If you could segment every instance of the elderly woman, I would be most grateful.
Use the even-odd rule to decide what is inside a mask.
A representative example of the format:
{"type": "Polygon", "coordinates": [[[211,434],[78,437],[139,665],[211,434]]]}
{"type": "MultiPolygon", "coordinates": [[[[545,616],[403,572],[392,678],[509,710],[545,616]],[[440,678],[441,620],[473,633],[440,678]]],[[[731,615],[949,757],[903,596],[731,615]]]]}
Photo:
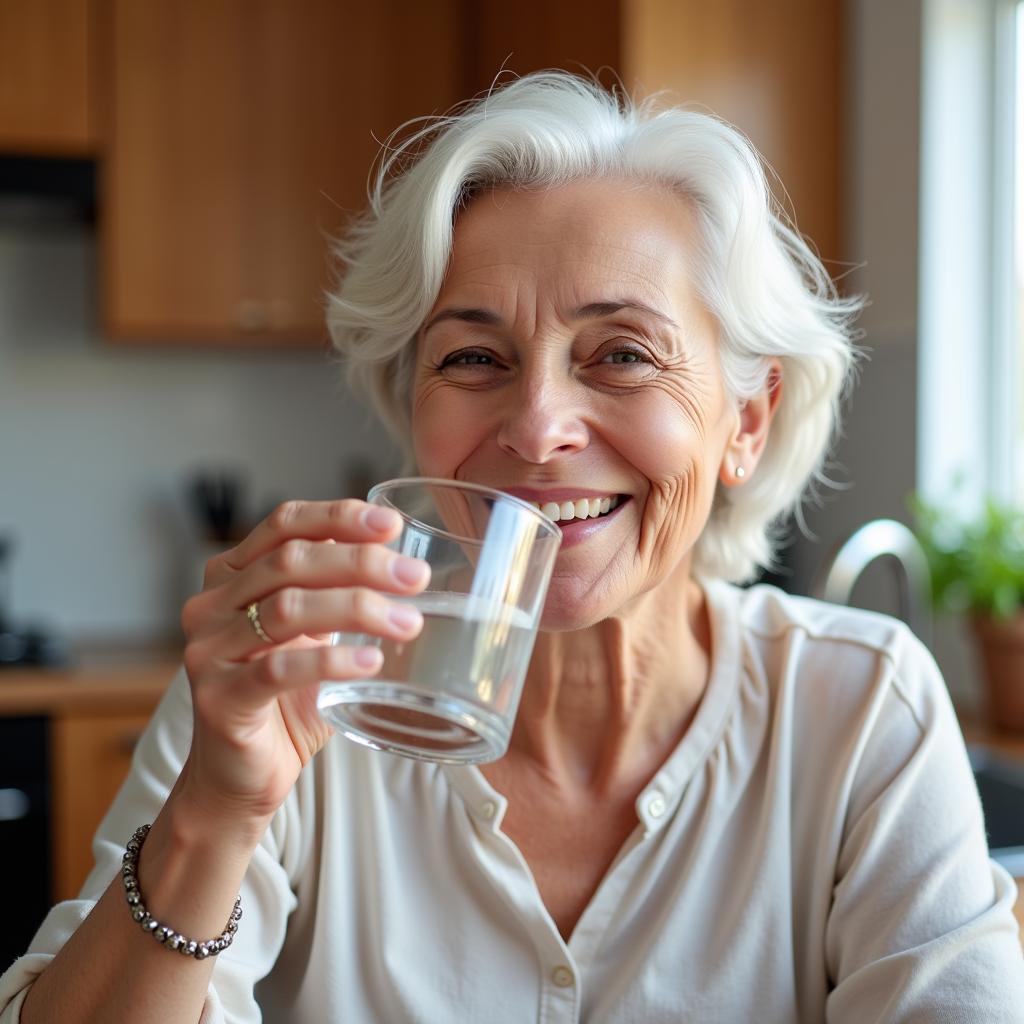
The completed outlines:
{"type": "Polygon", "coordinates": [[[569,515],[508,755],[482,768],[429,765],[369,751],[332,734],[315,709],[318,682],[373,676],[379,652],[324,643],[331,629],[411,639],[423,623],[401,600],[426,586],[426,567],[385,547],[399,529],[394,514],[356,501],[288,503],[208,567],[204,590],[184,607],[185,663],[138,748],[132,773],[95,839],[97,863],[78,900],[58,905],[0,987],[0,1021],[213,1021],[488,1022],[1022,1022],[1024,983],[1009,876],[989,862],[979,802],[948,696],[930,655],[898,621],[788,596],[770,587],[738,588],[772,559],[771,527],[820,473],[852,359],[849,322],[855,304],[839,299],[806,244],[774,214],[757,157],[736,131],[703,114],[636,106],[565,74],[527,76],[409,140],[386,159],[370,207],[339,250],[347,271],[328,312],[334,340],[426,475],[483,483],[543,504],[607,499],[608,511],[583,523],[569,515]],[[143,935],[131,911],[141,901],[162,933],[163,945],[143,935]],[[125,842],[146,822],[129,844],[130,905],[119,875],[125,842]]]}

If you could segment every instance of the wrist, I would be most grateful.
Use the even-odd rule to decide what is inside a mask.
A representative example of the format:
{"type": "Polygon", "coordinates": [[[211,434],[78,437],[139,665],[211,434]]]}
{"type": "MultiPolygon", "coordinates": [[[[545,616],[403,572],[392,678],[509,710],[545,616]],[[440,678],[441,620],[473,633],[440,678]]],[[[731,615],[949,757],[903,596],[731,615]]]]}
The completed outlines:
{"type": "Polygon", "coordinates": [[[210,798],[208,787],[192,778],[191,761],[187,760],[165,804],[165,811],[169,816],[177,842],[186,847],[201,847],[211,844],[227,851],[250,857],[272,821],[273,813],[260,813],[244,806],[210,798]]]}
{"type": "Polygon", "coordinates": [[[151,829],[151,825],[145,824],[136,829],[126,846],[126,850],[123,858],[122,879],[126,900],[134,920],[142,930],[172,951],[201,960],[221,952],[232,944],[242,915],[240,896],[236,898],[231,915],[220,935],[203,939],[191,938],[158,920],[146,905],[138,877],[138,864],[141,851],[151,829]]]}
{"type": "Polygon", "coordinates": [[[211,936],[219,933],[232,911],[259,836],[242,835],[220,823],[214,824],[195,814],[192,806],[172,794],[154,822],[138,855],[135,873],[148,910],[154,918],[175,931],[194,936],[211,936]]]}

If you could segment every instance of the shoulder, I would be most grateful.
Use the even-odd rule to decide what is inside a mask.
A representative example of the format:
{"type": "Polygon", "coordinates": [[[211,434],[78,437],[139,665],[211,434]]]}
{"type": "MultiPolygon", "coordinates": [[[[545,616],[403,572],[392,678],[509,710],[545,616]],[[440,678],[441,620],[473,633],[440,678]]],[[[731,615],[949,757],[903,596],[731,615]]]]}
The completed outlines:
{"type": "Polygon", "coordinates": [[[905,709],[921,728],[945,711],[950,701],[941,674],[929,650],[902,621],[885,614],[835,605],[807,597],[791,595],[773,586],[760,584],[744,589],[721,581],[711,584],[719,610],[731,610],[737,624],[737,636],[747,670],[760,673],[771,688],[797,687],[807,697],[817,696],[841,705],[846,699],[873,702],[884,694],[905,709]]]}
{"type": "Polygon", "coordinates": [[[797,631],[810,640],[840,646],[852,646],[870,649],[883,656],[892,656],[899,648],[909,630],[900,620],[884,614],[832,604],[811,598],[789,594],[772,585],[758,584],[745,589],[729,584],[718,584],[732,591],[744,633],[762,640],[778,639],[797,631]]]}
{"type": "Polygon", "coordinates": [[[903,622],[893,617],[790,595],[768,585],[742,589],[728,585],[717,592],[718,610],[732,608],[741,665],[740,706],[761,708],[763,738],[760,750],[787,780],[787,791],[801,836],[814,837],[830,820],[836,850],[845,834],[888,791],[898,795],[900,780],[905,780],[908,802],[899,814],[904,824],[933,799],[944,799],[966,819],[977,812],[977,799],[956,715],[943,678],[928,649],[903,622]],[[917,766],[927,764],[928,780],[922,781],[917,766]]]}

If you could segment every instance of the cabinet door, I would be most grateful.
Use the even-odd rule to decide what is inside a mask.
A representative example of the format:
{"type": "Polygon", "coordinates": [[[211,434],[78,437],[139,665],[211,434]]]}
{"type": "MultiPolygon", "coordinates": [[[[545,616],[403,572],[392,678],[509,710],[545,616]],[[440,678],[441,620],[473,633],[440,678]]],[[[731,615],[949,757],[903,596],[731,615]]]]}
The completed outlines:
{"type": "Polygon", "coordinates": [[[31,155],[89,155],[94,151],[95,139],[92,38],[95,0],[4,0],[0,5],[0,150],[31,155]]]}
{"type": "Polygon", "coordinates": [[[256,204],[250,195],[242,115],[247,103],[244,29],[247,5],[243,0],[204,3],[193,0],[111,0],[105,43],[111,78],[107,92],[109,116],[107,155],[101,179],[102,280],[104,317],[112,335],[196,338],[237,333],[246,295],[242,264],[252,248],[250,216],[256,204]]]}
{"type": "Polygon", "coordinates": [[[484,0],[463,0],[465,91],[468,97],[531,71],[559,68],[576,73],[593,74],[606,86],[615,82],[620,65],[622,31],[632,0],[519,0],[515,3],[501,3],[484,0]]]}
{"type": "Polygon", "coordinates": [[[369,3],[310,0],[289,4],[263,0],[251,5],[251,61],[247,133],[250,184],[256,205],[250,224],[254,240],[250,271],[253,294],[259,297],[251,312],[271,330],[314,339],[325,339],[323,308],[325,288],[330,284],[329,238],[343,229],[351,215],[366,207],[369,172],[384,140],[396,127],[417,116],[444,111],[460,99],[461,74],[456,0],[392,0],[369,3]]]}
{"type": "MultiPolygon", "coordinates": [[[[624,6],[622,73],[629,88],[639,84],[647,91],[669,89],[679,100],[707,107],[744,131],[775,170],[792,203],[802,231],[810,237],[826,261],[843,259],[840,231],[840,162],[842,54],[842,3],[838,0],[782,0],[769,4],[743,0],[633,0],[624,6]]],[[[770,182],[784,201],[778,182],[770,182]]]]}
{"type": "Polygon", "coordinates": [[[115,715],[76,715],[52,718],[50,728],[51,776],[52,787],[53,897],[55,901],[75,898],[93,865],[91,843],[93,836],[129,771],[133,750],[149,718],[147,714],[115,715]]]}
{"type": "Polygon", "coordinates": [[[381,140],[403,119],[451,105],[459,91],[457,0],[421,4],[408,0],[364,4],[351,0],[223,0],[214,5],[198,0],[112,0],[111,145],[104,187],[105,241],[104,245],[105,319],[109,334],[140,341],[148,337],[183,341],[323,343],[322,291],[328,280],[328,237],[344,226],[348,213],[365,205],[367,172],[381,140]]]}

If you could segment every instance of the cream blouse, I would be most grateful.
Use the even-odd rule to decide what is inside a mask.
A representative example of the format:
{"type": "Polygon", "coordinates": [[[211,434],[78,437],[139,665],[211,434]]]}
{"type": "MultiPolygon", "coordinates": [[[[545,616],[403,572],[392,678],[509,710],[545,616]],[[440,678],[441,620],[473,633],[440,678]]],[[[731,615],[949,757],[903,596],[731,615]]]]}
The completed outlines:
{"type": "MultiPolygon", "coordinates": [[[[235,944],[217,959],[202,1022],[333,1022],[525,1024],[700,1022],[706,1024],[922,1022],[1008,1024],[1024,1023],[1024,963],[1011,910],[1016,893],[1010,876],[988,859],[981,809],[959,729],[942,679],[928,652],[903,625],[891,618],[796,598],[764,585],[747,590],[708,581],[713,651],[709,685],[689,731],[636,801],[637,824],[566,943],[546,911],[523,856],[501,829],[506,802],[476,768],[432,766],[372,752],[336,736],[304,771],[256,850],[241,893],[245,912],[235,944]]],[[[78,899],[53,907],[26,954],[0,980],[0,1024],[16,1023],[25,993],[119,870],[124,845],[136,825],[154,819],[184,762],[192,729],[189,691],[183,672],[169,690],[136,751],[132,773],[94,838],[96,865],[78,899]]]]}

